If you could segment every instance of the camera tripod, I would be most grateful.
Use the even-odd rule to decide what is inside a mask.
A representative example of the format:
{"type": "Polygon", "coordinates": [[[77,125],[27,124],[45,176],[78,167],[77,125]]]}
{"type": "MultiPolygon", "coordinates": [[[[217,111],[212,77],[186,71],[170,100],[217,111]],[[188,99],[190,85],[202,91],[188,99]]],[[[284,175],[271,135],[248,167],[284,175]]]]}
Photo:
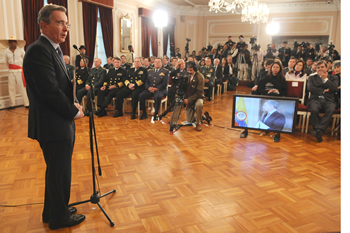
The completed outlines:
{"type": "Polygon", "coordinates": [[[243,58],[244,64],[247,64],[245,58],[246,57],[241,54],[243,54],[243,50],[242,50],[240,51],[239,52],[239,53],[237,57],[236,65],[237,69],[236,73],[236,77],[240,80],[240,76],[239,75],[241,72],[240,73],[242,61],[243,58]]]}
{"type": "Polygon", "coordinates": [[[257,78],[258,78],[259,71],[259,67],[258,64],[259,64],[257,55],[257,51],[255,51],[253,55],[253,59],[251,60],[253,60],[252,71],[251,80],[253,81],[257,78]],[[253,70],[253,68],[254,67],[257,69],[253,70]],[[254,77],[254,80],[252,80],[252,77],[254,77]],[[254,71],[254,76],[253,74],[254,71]]]}

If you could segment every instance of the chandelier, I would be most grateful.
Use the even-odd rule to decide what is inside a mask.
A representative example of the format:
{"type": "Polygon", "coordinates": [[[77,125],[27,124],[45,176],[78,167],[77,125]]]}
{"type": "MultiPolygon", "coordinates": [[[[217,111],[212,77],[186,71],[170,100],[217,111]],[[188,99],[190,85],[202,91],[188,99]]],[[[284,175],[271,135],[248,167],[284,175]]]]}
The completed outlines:
{"type": "Polygon", "coordinates": [[[212,11],[216,13],[220,12],[225,13],[226,13],[230,12],[239,14],[242,13],[241,21],[243,22],[256,23],[261,22],[265,23],[268,21],[269,11],[269,10],[266,4],[259,3],[258,0],[209,0],[209,11],[212,11]],[[240,11],[237,10],[240,9],[240,11]]]}
{"type": "Polygon", "coordinates": [[[242,13],[241,21],[244,22],[257,23],[261,22],[263,23],[267,23],[269,14],[269,9],[268,9],[266,4],[259,3],[257,0],[253,0],[253,2],[249,5],[243,8],[242,13]]]}
{"type": "Polygon", "coordinates": [[[208,4],[210,8],[209,11],[212,11],[216,13],[221,12],[225,13],[233,11],[231,12],[233,13],[241,13],[237,10],[241,8],[241,12],[244,7],[248,6],[251,1],[252,0],[209,0],[209,4],[208,4]]]}

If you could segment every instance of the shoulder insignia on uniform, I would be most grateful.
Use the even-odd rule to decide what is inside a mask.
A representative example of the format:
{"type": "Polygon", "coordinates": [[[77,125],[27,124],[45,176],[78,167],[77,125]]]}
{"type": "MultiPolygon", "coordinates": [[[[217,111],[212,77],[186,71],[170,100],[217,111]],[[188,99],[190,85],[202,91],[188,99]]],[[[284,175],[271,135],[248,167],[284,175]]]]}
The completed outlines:
{"type": "Polygon", "coordinates": [[[117,76],[122,76],[122,73],[118,73],[117,76]]]}
{"type": "Polygon", "coordinates": [[[209,72],[213,72],[213,69],[210,69],[209,72]]]}
{"type": "Polygon", "coordinates": [[[162,73],[159,74],[165,76],[163,75],[166,75],[162,72],[162,73]]]}
{"type": "Polygon", "coordinates": [[[143,71],[141,71],[137,74],[143,74],[143,71]]]}

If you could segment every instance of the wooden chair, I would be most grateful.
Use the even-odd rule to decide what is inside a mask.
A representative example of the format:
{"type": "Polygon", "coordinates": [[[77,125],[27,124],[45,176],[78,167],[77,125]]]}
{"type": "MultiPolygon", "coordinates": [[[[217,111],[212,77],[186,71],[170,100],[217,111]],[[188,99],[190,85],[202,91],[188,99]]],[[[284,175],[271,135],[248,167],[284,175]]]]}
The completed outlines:
{"type": "MultiPolygon", "coordinates": [[[[215,87],[213,87],[212,96],[212,101],[214,101],[215,87]]],[[[209,87],[205,86],[204,85],[204,90],[209,89],[209,87]]]]}
{"type": "MultiPolygon", "coordinates": [[[[126,102],[129,102],[127,101],[131,102],[132,98],[131,99],[131,95],[128,96],[130,97],[124,98],[123,107],[123,113],[126,113],[126,102]]],[[[138,116],[140,116],[140,103],[138,100],[138,109],[137,107],[138,111],[138,116]]]]}
{"type": "Polygon", "coordinates": [[[224,93],[227,92],[228,81],[224,81],[226,82],[223,82],[224,90],[223,91],[224,93]]]}
{"type": "Polygon", "coordinates": [[[302,120],[299,121],[299,129],[301,126],[301,132],[304,133],[304,127],[307,134],[308,122],[307,120],[307,122],[306,129],[305,126],[306,118],[308,119],[309,114],[310,116],[310,112],[309,112],[304,104],[305,94],[306,84],[306,80],[301,80],[299,79],[291,80],[290,79],[285,81],[287,81],[287,87],[288,89],[286,97],[294,97],[299,98],[300,104],[299,102],[297,115],[298,115],[302,116],[302,120]]]}

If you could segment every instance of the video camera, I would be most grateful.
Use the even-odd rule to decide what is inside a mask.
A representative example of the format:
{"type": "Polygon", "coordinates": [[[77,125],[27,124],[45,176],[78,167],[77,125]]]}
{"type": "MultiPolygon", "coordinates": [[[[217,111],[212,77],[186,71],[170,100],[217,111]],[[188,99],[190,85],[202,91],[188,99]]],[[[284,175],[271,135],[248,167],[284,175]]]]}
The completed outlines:
{"type": "Polygon", "coordinates": [[[183,98],[183,95],[186,93],[187,89],[188,77],[188,73],[186,72],[181,72],[183,73],[178,73],[177,75],[173,77],[172,82],[174,86],[175,84],[175,93],[179,96],[177,97],[183,98]]]}
{"type": "Polygon", "coordinates": [[[247,45],[245,42],[238,42],[236,47],[238,50],[238,52],[243,52],[244,47],[247,45]]]}
{"type": "Polygon", "coordinates": [[[220,44],[222,43],[218,43],[217,48],[217,52],[219,52],[223,49],[223,45],[220,44]]]}
{"type": "Polygon", "coordinates": [[[268,53],[274,53],[278,50],[275,49],[272,49],[271,44],[269,44],[267,50],[268,53]]]}
{"type": "Polygon", "coordinates": [[[210,43],[207,47],[203,47],[201,50],[203,54],[206,49],[209,53],[210,53],[213,47],[213,45],[212,47],[210,43]]]}
{"type": "Polygon", "coordinates": [[[192,40],[188,38],[186,38],[187,44],[186,42],[185,51],[185,57],[186,55],[187,54],[189,53],[189,42],[192,40]]]}
{"type": "Polygon", "coordinates": [[[251,39],[250,37],[250,42],[249,42],[251,45],[251,49],[256,51],[260,50],[258,49],[261,47],[256,44],[257,38],[254,37],[254,35],[251,39]]]}
{"type": "Polygon", "coordinates": [[[315,45],[315,49],[317,53],[318,52],[320,51],[320,45],[322,45],[322,42],[317,43],[316,41],[315,45]]]}
{"type": "Polygon", "coordinates": [[[332,51],[334,51],[332,50],[336,47],[335,46],[332,42],[331,40],[329,45],[328,43],[328,45],[327,50],[332,51]]]}

